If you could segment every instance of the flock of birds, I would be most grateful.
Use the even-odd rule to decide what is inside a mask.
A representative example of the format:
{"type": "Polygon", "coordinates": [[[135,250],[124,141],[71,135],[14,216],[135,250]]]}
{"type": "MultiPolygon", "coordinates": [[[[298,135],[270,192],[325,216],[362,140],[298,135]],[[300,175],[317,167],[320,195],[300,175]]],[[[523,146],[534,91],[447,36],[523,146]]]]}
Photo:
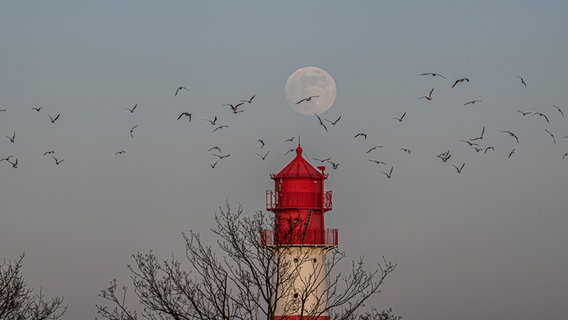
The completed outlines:
{"type": "MultiPolygon", "coordinates": [[[[486,127],[482,126],[479,136],[459,140],[476,152],[484,154],[495,151],[495,147],[485,142],[485,135],[486,127]]],[[[375,151],[384,147],[376,144],[367,147],[365,154],[369,162],[380,167],[380,172],[388,179],[392,179],[395,166],[384,161],[371,157],[375,151]]],[[[539,111],[532,111],[516,110],[520,117],[532,116],[542,118],[548,126],[551,118],[564,118],[564,108],[552,104],[550,111],[555,114],[539,111]]],[[[220,145],[213,145],[206,151],[213,157],[213,161],[206,163],[212,168],[216,168],[219,163],[230,157],[231,153],[223,153],[220,145]]],[[[246,106],[252,104],[257,96],[253,94],[248,99],[241,99],[236,103],[222,104],[230,112],[236,115],[244,112],[246,106]]],[[[463,161],[451,163],[452,154],[449,149],[433,156],[438,158],[444,163],[450,164],[459,175],[467,164],[463,161]]],[[[331,127],[340,125],[341,115],[331,120],[314,113],[317,122],[328,134],[331,127]]],[[[218,132],[230,126],[221,122],[222,115],[214,115],[202,120],[210,124],[212,133],[218,132]]],[[[506,152],[508,159],[514,155],[520,142],[517,133],[503,129],[499,131],[512,139],[513,147],[506,152]]],[[[265,160],[271,152],[266,149],[265,139],[259,138],[255,142],[259,145],[256,154],[261,160],[265,160]]],[[[0,156],[0,165],[7,163],[14,169],[18,169],[18,158],[12,154],[0,156]]],[[[61,165],[64,160],[53,150],[48,150],[43,153],[42,157],[51,157],[56,165],[61,165]]],[[[312,158],[312,160],[329,164],[334,169],[338,169],[341,164],[330,157],[324,158],[312,158]]],[[[193,113],[188,111],[184,111],[177,115],[177,120],[182,121],[186,120],[190,123],[194,120],[193,113]]],[[[458,86],[465,86],[470,82],[470,78],[464,77],[450,82],[452,89],[458,86]]],[[[320,97],[319,95],[311,95],[299,99],[295,104],[304,104],[311,103],[320,97]]],[[[542,132],[547,134],[553,144],[557,144],[557,136],[550,127],[544,127],[542,132]]],[[[62,114],[45,112],[51,124],[55,126],[62,114]]],[[[179,86],[175,89],[174,97],[186,94],[190,94],[190,90],[185,86],[179,86]]],[[[435,101],[434,88],[430,88],[427,95],[419,96],[419,100],[435,101]]],[[[368,137],[367,132],[356,132],[352,138],[359,140],[366,141],[368,137]]],[[[11,144],[17,143],[16,130],[5,136],[11,144]]],[[[408,112],[404,111],[400,116],[393,116],[391,120],[401,123],[405,120],[408,112]]],[[[130,139],[135,139],[135,132],[139,125],[135,124],[129,130],[130,139]]],[[[421,76],[430,76],[448,79],[440,73],[422,73],[421,76]]],[[[138,103],[131,107],[125,107],[128,113],[135,114],[138,109],[138,103]]],[[[480,99],[465,101],[464,106],[469,106],[484,101],[480,99]]],[[[46,107],[32,107],[30,112],[42,113],[46,107]]],[[[118,157],[126,155],[126,149],[115,151],[114,156],[118,157]]],[[[293,144],[297,137],[293,136],[282,141],[287,144],[293,144]]],[[[401,147],[399,151],[410,155],[412,151],[409,147],[401,147]]],[[[520,84],[526,89],[527,85],[523,77],[519,76],[520,84]]],[[[282,155],[294,154],[294,148],[290,148],[282,155]]],[[[568,157],[568,151],[562,155],[563,160],[568,157]]],[[[561,136],[559,140],[568,139],[568,136],[561,136]]],[[[0,112],[4,112],[8,109],[0,109],[0,112]]]]}

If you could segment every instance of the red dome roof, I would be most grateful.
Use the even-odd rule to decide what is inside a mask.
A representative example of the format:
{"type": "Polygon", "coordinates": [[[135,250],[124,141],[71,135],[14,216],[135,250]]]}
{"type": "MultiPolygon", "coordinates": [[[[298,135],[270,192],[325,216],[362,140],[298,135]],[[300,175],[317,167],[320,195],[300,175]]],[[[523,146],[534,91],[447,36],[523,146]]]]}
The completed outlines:
{"type": "Polygon", "coordinates": [[[277,174],[272,176],[273,179],[288,178],[308,178],[321,179],[321,173],[315,168],[306,160],[302,156],[302,149],[299,145],[296,149],[297,156],[277,174]]]}

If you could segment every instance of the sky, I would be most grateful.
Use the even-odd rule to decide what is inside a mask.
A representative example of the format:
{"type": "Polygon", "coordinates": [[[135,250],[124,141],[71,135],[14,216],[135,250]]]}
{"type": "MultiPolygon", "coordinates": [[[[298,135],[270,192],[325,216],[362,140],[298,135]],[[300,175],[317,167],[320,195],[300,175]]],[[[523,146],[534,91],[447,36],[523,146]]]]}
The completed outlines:
{"type": "Polygon", "coordinates": [[[313,158],[331,157],[339,165],[335,171],[328,162],[326,188],[333,191],[333,210],[326,214],[326,227],[339,229],[339,247],[353,260],[364,254],[369,270],[384,258],[398,264],[396,270],[387,280],[381,293],[366,305],[391,308],[405,319],[559,319],[568,317],[568,196],[568,137],[568,79],[567,2],[563,1],[293,1],[277,2],[255,1],[92,1],[7,1],[0,3],[0,110],[0,156],[18,158],[17,170],[4,160],[0,164],[0,259],[13,260],[25,251],[23,274],[30,285],[51,296],[63,296],[70,308],[64,319],[94,319],[98,293],[114,278],[129,285],[127,266],[133,253],[151,250],[159,257],[183,256],[182,231],[195,230],[212,242],[213,214],[227,201],[236,208],[240,203],[247,212],[265,209],[265,191],[274,188],[270,177],[293,159],[287,138],[300,135],[305,157],[315,165],[313,158]],[[335,79],[337,95],[334,105],[320,117],[340,121],[326,133],[314,117],[295,112],[286,100],[284,84],[293,71],[306,66],[321,67],[335,79]],[[254,96],[253,103],[242,105],[243,113],[233,114],[226,105],[254,96]],[[216,145],[231,156],[210,167],[218,159],[206,150],[216,145]],[[475,141],[484,150],[477,152],[464,141],[479,136],[485,127],[483,138],[475,141]],[[229,127],[216,131],[206,120],[215,117],[229,127]],[[435,155],[448,151],[452,157],[445,163],[435,155]],[[192,121],[176,118],[183,112],[192,112],[192,121]],[[524,116],[516,110],[543,113],[549,119],[533,114],[524,116]],[[419,75],[427,72],[439,73],[446,78],[419,75]],[[52,150],[59,163],[43,153],[52,150]],[[432,100],[420,99],[433,89],[432,100]],[[189,88],[173,96],[179,85],[189,88]],[[261,150],[257,139],[263,139],[267,145],[261,150]],[[264,161],[256,154],[270,151],[264,161]],[[384,161],[387,165],[371,163],[369,159],[384,161]],[[456,79],[469,78],[452,88],[456,79]],[[363,131],[368,139],[353,137],[363,131]],[[383,174],[393,167],[391,179],[383,174]],[[402,122],[392,119],[406,113],[402,122]],[[483,101],[463,106],[475,98],[483,101]],[[16,132],[14,144],[7,138],[16,132]],[[368,148],[384,146],[366,154],[368,148]],[[61,114],[53,124],[50,118],[61,114]]]}

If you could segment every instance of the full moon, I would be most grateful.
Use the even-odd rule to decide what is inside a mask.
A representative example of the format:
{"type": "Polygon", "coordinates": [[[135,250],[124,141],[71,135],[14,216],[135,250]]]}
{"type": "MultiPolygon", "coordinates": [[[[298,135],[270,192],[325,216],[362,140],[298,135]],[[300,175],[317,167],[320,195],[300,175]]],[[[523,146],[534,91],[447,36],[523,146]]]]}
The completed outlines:
{"type": "Polygon", "coordinates": [[[287,100],[292,109],[305,115],[321,114],[327,111],[334,103],[336,96],[336,87],[334,79],[324,70],[317,67],[309,66],[298,69],[290,75],[286,82],[285,89],[287,100]]]}

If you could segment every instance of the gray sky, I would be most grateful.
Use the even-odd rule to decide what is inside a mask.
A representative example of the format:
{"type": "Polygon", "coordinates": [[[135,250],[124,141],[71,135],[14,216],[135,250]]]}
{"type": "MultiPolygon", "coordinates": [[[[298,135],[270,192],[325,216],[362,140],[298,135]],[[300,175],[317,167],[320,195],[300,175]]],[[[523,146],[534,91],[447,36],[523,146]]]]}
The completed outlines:
{"type": "Polygon", "coordinates": [[[356,4],[342,1],[220,2],[89,1],[14,1],[0,3],[0,110],[0,152],[0,156],[15,155],[19,160],[16,171],[5,161],[0,164],[0,258],[14,259],[25,250],[24,273],[29,283],[51,295],[61,295],[69,305],[68,319],[94,318],[98,292],[113,278],[128,282],[126,267],[133,253],[152,249],[161,258],[183,251],[182,232],[192,228],[208,238],[214,211],[227,200],[251,212],[265,207],[265,190],[274,188],[268,174],[277,172],[293,158],[284,153],[293,146],[283,141],[300,133],[306,158],[331,156],[341,166],[332,170],[326,186],[334,191],[334,210],[328,213],[326,226],[339,228],[339,246],[352,258],[365,255],[370,268],[384,256],[399,264],[373,305],[392,308],[406,319],[559,319],[568,317],[568,196],[568,138],[568,95],[568,43],[566,39],[568,3],[564,1],[376,1],[356,4]],[[342,119],[326,133],[313,116],[300,115],[289,107],[283,89],[288,76],[302,66],[318,66],[334,77],[338,89],[334,106],[321,116],[331,120],[341,115],[342,119]],[[486,126],[482,146],[496,149],[477,153],[460,140],[478,136],[486,126]],[[223,106],[254,95],[256,100],[236,116],[223,106]],[[212,169],[208,164],[216,160],[207,150],[216,144],[232,155],[212,169]],[[205,119],[215,117],[230,127],[214,133],[205,119]],[[263,138],[270,153],[262,162],[257,138],[263,138]],[[546,113],[550,123],[540,116],[522,116],[517,110],[546,113]],[[176,118],[184,111],[193,112],[192,123],[176,118]],[[435,155],[450,150],[452,157],[444,164],[435,155]],[[43,152],[50,150],[63,161],[59,166],[43,152]],[[454,81],[465,76],[471,81],[450,88],[454,81]],[[182,84],[190,90],[174,97],[175,89],[182,84]],[[417,99],[435,88],[432,101],[417,99]],[[518,144],[502,130],[513,131],[520,139],[518,144]],[[352,139],[357,132],[366,132],[368,140],[352,139]],[[418,74],[437,71],[449,79],[418,74]],[[376,166],[367,159],[386,161],[389,166],[376,166]],[[390,180],[383,174],[391,165],[395,167],[390,180]],[[475,98],[484,101],[464,107],[464,103],[475,98]],[[466,163],[460,175],[452,165],[466,163]],[[52,125],[47,114],[62,116],[52,125]],[[385,146],[366,155],[371,145],[385,146]],[[563,107],[565,118],[552,106],[563,107]],[[113,156],[120,149],[128,152],[123,156],[113,156]],[[404,122],[393,120],[406,112],[404,122]],[[516,76],[526,79],[526,90],[516,76]],[[16,131],[15,144],[7,139],[16,131]],[[555,145],[545,128],[556,136],[555,145]],[[133,115],[125,109],[138,106],[133,115]],[[38,113],[30,107],[46,107],[38,113]],[[135,124],[134,139],[128,133],[135,124]],[[399,149],[411,148],[410,156],[399,149]]]}

